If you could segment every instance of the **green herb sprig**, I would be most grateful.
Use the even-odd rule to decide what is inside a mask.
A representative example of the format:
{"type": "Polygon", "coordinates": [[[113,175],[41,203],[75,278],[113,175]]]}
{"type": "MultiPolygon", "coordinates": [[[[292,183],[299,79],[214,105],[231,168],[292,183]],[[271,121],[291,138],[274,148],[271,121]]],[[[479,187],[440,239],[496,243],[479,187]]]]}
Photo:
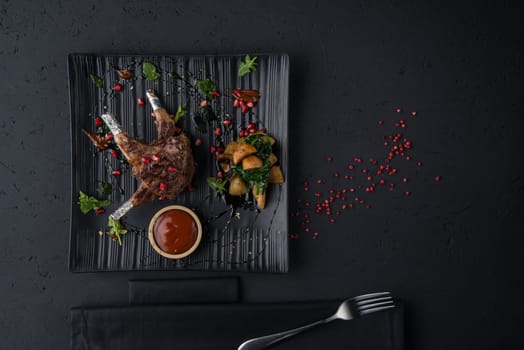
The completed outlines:
{"type": "Polygon", "coordinates": [[[109,200],[102,200],[98,199],[95,197],[86,195],[84,192],[80,191],[78,204],[80,205],[80,211],[84,214],[86,214],[92,210],[96,210],[111,205],[111,201],[109,200]]]}
{"type": "Polygon", "coordinates": [[[197,80],[195,81],[195,85],[199,91],[207,100],[211,100],[213,97],[212,93],[217,90],[216,84],[211,80],[208,79],[204,80],[197,80]]]}
{"type": "Polygon", "coordinates": [[[215,178],[217,177],[208,177],[207,180],[208,185],[209,185],[212,190],[221,193],[225,193],[226,190],[227,180],[221,179],[215,178]]]}
{"type": "Polygon", "coordinates": [[[156,80],[162,76],[159,72],[157,67],[152,62],[144,61],[142,65],[142,71],[147,80],[151,81],[156,80]]]}
{"type": "Polygon", "coordinates": [[[99,88],[103,88],[104,83],[103,79],[99,76],[94,74],[90,74],[90,77],[92,81],[95,85],[95,86],[99,88]]]}
{"type": "Polygon", "coordinates": [[[108,225],[110,228],[109,235],[114,239],[118,240],[120,246],[121,244],[122,246],[121,235],[125,235],[128,231],[122,224],[119,220],[115,219],[111,216],[109,216],[108,221],[108,225]]]}
{"type": "Polygon", "coordinates": [[[257,156],[263,160],[268,159],[272,152],[272,144],[268,141],[269,135],[265,133],[256,133],[248,136],[244,139],[244,142],[253,145],[257,150],[257,156]]]}
{"type": "Polygon", "coordinates": [[[250,191],[256,186],[256,194],[263,193],[265,190],[266,184],[269,176],[269,172],[270,164],[268,160],[265,160],[263,166],[259,168],[251,170],[244,170],[241,166],[237,165],[232,165],[231,169],[240,176],[247,182],[248,187],[250,191]]]}
{"type": "Polygon", "coordinates": [[[176,125],[181,119],[182,118],[187,114],[187,111],[182,108],[181,106],[178,106],[178,108],[173,120],[176,125]]]}
{"type": "Polygon", "coordinates": [[[99,181],[98,189],[97,189],[100,194],[105,195],[111,195],[112,191],[112,187],[111,183],[101,181],[100,183],[99,181]]]}
{"type": "Polygon", "coordinates": [[[256,61],[257,57],[256,56],[252,58],[248,55],[246,55],[244,59],[244,61],[241,61],[238,69],[238,76],[241,77],[251,72],[256,71],[257,65],[256,61]]]}

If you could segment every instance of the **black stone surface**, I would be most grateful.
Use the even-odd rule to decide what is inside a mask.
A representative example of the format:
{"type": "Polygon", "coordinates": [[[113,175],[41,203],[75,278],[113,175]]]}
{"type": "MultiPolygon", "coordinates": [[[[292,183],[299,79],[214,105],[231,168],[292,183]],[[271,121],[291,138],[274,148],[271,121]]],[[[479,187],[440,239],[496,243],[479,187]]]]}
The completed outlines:
{"type": "MultiPolygon", "coordinates": [[[[296,162],[289,177],[291,201],[303,197],[303,178],[330,177],[332,169],[325,162],[328,154],[341,169],[355,155],[375,154],[382,131],[376,127],[377,119],[394,120],[396,107],[419,112],[407,127],[415,146],[414,154],[425,163],[422,168],[405,167],[412,193],[408,199],[399,192],[376,191],[370,209],[357,208],[331,225],[317,219],[318,240],[305,233],[290,242],[291,260],[289,275],[241,274],[245,301],[278,301],[340,298],[370,291],[389,289],[407,303],[408,343],[412,349],[514,349],[522,346],[524,338],[522,258],[523,166],[521,159],[524,102],[521,9],[515,4],[397,2],[243,1],[101,1],[1,1],[0,6],[0,90],[2,111],[0,115],[0,215],[3,239],[0,248],[0,335],[2,348],[31,349],[68,349],[70,339],[69,308],[80,305],[126,304],[128,279],[217,276],[222,274],[187,272],[74,274],[67,272],[70,175],[66,57],[71,52],[110,53],[214,53],[287,52],[291,59],[291,158],[296,162]],[[432,179],[435,175],[443,176],[438,186],[432,179]]],[[[300,231],[299,222],[291,230],[300,231]]]]}

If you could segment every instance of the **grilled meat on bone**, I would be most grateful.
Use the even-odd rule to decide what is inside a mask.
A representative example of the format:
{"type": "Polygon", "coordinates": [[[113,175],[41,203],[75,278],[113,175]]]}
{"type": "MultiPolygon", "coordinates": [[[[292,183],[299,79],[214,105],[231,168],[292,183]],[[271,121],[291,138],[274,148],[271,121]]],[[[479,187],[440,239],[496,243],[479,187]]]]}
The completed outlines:
{"type": "Polygon", "coordinates": [[[115,142],[120,149],[132,168],[132,175],[142,182],[132,197],[111,215],[117,220],[132,208],[152,201],[157,198],[174,199],[190,184],[194,173],[194,162],[189,139],[183,132],[175,136],[176,129],[173,119],[161,105],[158,98],[151,89],[147,93],[149,101],[153,107],[158,135],[157,139],[148,144],[133,138],[126,132],[122,130],[115,118],[110,114],[105,114],[101,117],[113,133],[115,142]]]}

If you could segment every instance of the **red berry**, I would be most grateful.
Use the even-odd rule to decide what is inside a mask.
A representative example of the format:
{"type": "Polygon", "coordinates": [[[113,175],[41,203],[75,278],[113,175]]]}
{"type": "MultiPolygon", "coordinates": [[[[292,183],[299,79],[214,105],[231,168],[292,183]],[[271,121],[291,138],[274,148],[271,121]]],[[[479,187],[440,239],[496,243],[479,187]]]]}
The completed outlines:
{"type": "Polygon", "coordinates": [[[351,170],[355,169],[354,168],[354,165],[350,165],[352,164],[348,165],[348,169],[351,170]]]}
{"type": "Polygon", "coordinates": [[[195,141],[195,146],[199,146],[202,145],[203,142],[201,138],[197,138],[195,141]]]}
{"type": "Polygon", "coordinates": [[[413,116],[416,116],[418,114],[416,113],[418,112],[415,111],[411,112],[412,117],[413,116]]]}
{"type": "Polygon", "coordinates": [[[232,120],[228,119],[226,119],[223,121],[223,125],[227,127],[231,125],[232,124],[232,120]]]}
{"type": "Polygon", "coordinates": [[[234,108],[238,108],[240,103],[239,104],[239,100],[235,99],[233,102],[233,106],[234,108]]]}
{"type": "Polygon", "coordinates": [[[384,122],[381,120],[380,120],[376,123],[379,125],[383,125],[384,122]]]}
{"type": "Polygon", "coordinates": [[[220,154],[224,153],[225,149],[225,147],[221,145],[217,147],[217,152],[220,154]]]}
{"type": "Polygon", "coordinates": [[[110,141],[114,139],[114,136],[111,134],[106,134],[106,140],[110,141]]]}
{"type": "Polygon", "coordinates": [[[206,100],[202,100],[200,103],[200,107],[203,108],[207,107],[208,103],[206,100]]]}
{"type": "Polygon", "coordinates": [[[441,176],[435,176],[434,178],[435,182],[439,182],[441,180],[441,176]]]}
{"type": "Polygon", "coordinates": [[[327,159],[327,161],[331,162],[333,159],[331,156],[328,156],[327,159]]]}
{"type": "Polygon", "coordinates": [[[421,167],[422,166],[422,162],[420,161],[418,161],[417,164],[418,167],[421,167]]]}
{"type": "Polygon", "coordinates": [[[100,208],[96,209],[95,213],[98,215],[102,214],[106,211],[105,210],[104,208],[100,208]]]}
{"type": "Polygon", "coordinates": [[[222,171],[218,171],[216,176],[218,179],[222,179],[224,176],[223,172],[222,171]]]}
{"type": "Polygon", "coordinates": [[[248,110],[248,108],[244,105],[243,107],[241,104],[241,113],[245,114],[248,110]]]}
{"type": "Polygon", "coordinates": [[[219,92],[215,90],[216,91],[212,91],[211,94],[213,97],[219,97],[220,95],[220,93],[219,92]]]}
{"type": "Polygon", "coordinates": [[[123,87],[121,84],[117,83],[117,84],[113,86],[113,90],[116,91],[121,91],[123,87]]]}
{"type": "Polygon", "coordinates": [[[222,129],[218,127],[217,127],[214,132],[216,136],[220,137],[222,134],[222,129]]]}
{"type": "Polygon", "coordinates": [[[411,192],[407,191],[404,192],[405,196],[410,196],[411,194],[411,192]]]}
{"type": "Polygon", "coordinates": [[[408,180],[407,178],[403,178],[402,180],[405,184],[406,182],[407,184],[408,180]]]}
{"type": "Polygon", "coordinates": [[[249,102],[245,105],[249,108],[253,108],[254,107],[254,103],[250,101],[251,102],[249,102]]]}
{"type": "Polygon", "coordinates": [[[121,175],[121,170],[117,169],[118,170],[113,170],[112,173],[112,175],[117,177],[121,175]]]}
{"type": "Polygon", "coordinates": [[[148,164],[150,163],[150,159],[146,157],[142,157],[141,160],[144,164],[148,164]]]}
{"type": "Polygon", "coordinates": [[[157,154],[153,154],[152,153],[151,158],[154,162],[158,162],[160,159],[160,158],[157,154]]]}
{"type": "Polygon", "coordinates": [[[397,113],[400,113],[401,111],[400,107],[399,109],[398,107],[396,110],[397,113]]]}
{"type": "Polygon", "coordinates": [[[101,118],[100,117],[96,117],[95,120],[95,125],[97,126],[101,126],[103,122],[101,118]]]}
{"type": "Polygon", "coordinates": [[[162,182],[159,184],[159,187],[160,191],[165,191],[167,186],[166,183],[162,182]]]}
{"type": "Polygon", "coordinates": [[[116,150],[112,150],[111,152],[111,156],[116,159],[117,157],[118,159],[118,152],[116,150]]]}
{"type": "Polygon", "coordinates": [[[247,127],[249,129],[256,129],[257,126],[255,122],[250,122],[247,127]]]}
{"type": "Polygon", "coordinates": [[[177,172],[177,168],[173,166],[169,166],[168,168],[168,172],[173,173],[177,172]]]}
{"type": "Polygon", "coordinates": [[[210,152],[214,154],[217,150],[217,147],[213,145],[211,146],[210,147],[210,152]]]}
{"type": "Polygon", "coordinates": [[[137,102],[139,106],[144,106],[145,103],[143,99],[141,98],[137,98],[137,102]]]}

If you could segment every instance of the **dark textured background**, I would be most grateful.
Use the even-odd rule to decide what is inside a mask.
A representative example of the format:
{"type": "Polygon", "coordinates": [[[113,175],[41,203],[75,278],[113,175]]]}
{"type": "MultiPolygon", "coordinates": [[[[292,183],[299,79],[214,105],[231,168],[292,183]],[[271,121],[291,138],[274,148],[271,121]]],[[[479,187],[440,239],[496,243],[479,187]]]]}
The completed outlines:
{"type": "Polygon", "coordinates": [[[476,2],[465,5],[426,4],[391,1],[384,2],[256,1],[222,1],[45,1],[0,1],[0,6],[0,92],[2,109],[0,123],[0,218],[3,226],[0,250],[0,347],[23,349],[68,349],[70,334],[68,312],[72,305],[95,305],[126,302],[128,278],[207,276],[211,273],[126,273],[70,274],[66,268],[70,202],[69,123],[66,60],[68,52],[121,53],[207,53],[288,52],[291,58],[291,153],[296,162],[289,175],[292,200],[302,196],[302,178],[329,175],[324,159],[328,153],[342,164],[356,153],[365,154],[380,134],[376,128],[376,119],[393,120],[396,106],[420,113],[408,128],[424,167],[410,173],[412,196],[408,199],[397,194],[377,193],[369,210],[357,210],[340,218],[335,225],[316,223],[322,233],[316,241],[305,235],[291,242],[291,271],[287,275],[242,274],[246,301],[272,301],[341,298],[367,291],[389,289],[408,304],[408,341],[413,349],[475,348],[480,349],[515,349],[524,341],[522,256],[523,170],[521,158],[524,104],[521,9],[505,4],[487,6],[476,2]],[[437,187],[432,180],[434,174],[444,177],[437,187]]]}

